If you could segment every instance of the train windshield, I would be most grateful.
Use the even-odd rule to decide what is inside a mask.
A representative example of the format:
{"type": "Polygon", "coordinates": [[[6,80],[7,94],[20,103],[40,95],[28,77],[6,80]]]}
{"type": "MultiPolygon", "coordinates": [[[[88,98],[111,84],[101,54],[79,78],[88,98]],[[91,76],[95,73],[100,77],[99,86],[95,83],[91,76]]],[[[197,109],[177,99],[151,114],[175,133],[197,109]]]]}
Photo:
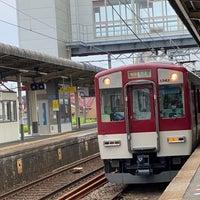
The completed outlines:
{"type": "Polygon", "coordinates": [[[124,110],[122,94],[122,89],[120,88],[114,88],[110,89],[102,89],[100,92],[101,111],[101,118],[102,122],[117,121],[124,120],[124,110]]]}
{"type": "Polygon", "coordinates": [[[150,91],[147,87],[146,89],[134,89],[133,92],[133,107],[134,119],[138,120],[142,120],[149,119],[151,118],[150,101],[150,91]]]}
{"type": "Polygon", "coordinates": [[[179,117],[183,117],[185,115],[184,102],[183,88],[182,84],[178,84],[174,85],[163,85],[159,87],[160,106],[160,117],[163,118],[179,117]]]}

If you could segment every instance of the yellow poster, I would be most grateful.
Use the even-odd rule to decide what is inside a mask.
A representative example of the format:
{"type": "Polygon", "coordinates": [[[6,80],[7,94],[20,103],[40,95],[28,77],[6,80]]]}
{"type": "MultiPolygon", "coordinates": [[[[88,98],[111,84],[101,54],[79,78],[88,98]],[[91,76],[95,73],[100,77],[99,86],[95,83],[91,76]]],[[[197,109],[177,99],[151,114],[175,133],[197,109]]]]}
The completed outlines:
{"type": "Polygon", "coordinates": [[[56,100],[52,100],[52,107],[53,111],[59,111],[59,103],[58,99],[54,99],[56,100]]]}

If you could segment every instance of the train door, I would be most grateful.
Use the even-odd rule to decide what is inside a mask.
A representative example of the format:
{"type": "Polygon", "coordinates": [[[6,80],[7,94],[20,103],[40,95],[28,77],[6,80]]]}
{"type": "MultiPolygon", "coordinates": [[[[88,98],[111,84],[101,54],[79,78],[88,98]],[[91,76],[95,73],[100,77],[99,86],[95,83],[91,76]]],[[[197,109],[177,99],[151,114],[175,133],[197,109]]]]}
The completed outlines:
{"type": "Polygon", "coordinates": [[[46,100],[39,100],[38,103],[38,125],[39,133],[42,134],[48,134],[49,132],[49,121],[48,106],[48,101],[46,100]]]}
{"type": "Polygon", "coordinates": [[[127,113],[128,113],[126,121],[127,123],[127,129],[129,148],[131,152],[148,150],[146,151],[159,151],[159,135],[158,114],[156,88],[155,84],[151,81],[135,81],[137,82],[132,82],[126,85],[127,101],[127,113]]]}

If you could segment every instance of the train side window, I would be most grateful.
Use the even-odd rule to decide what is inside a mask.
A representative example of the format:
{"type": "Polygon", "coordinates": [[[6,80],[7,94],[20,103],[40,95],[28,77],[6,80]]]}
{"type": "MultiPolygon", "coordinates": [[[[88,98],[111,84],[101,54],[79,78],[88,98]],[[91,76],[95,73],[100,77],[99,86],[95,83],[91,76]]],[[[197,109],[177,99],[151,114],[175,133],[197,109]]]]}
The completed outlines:
{"type": "Polygon", "coordinates": [[[177,84],[175,85],[163,85],[159,87],[160,108],[160,117],[162,118],[181,117],[185,116],[184,101],[183,88],[182,84],[177,84]]]}
{"type": "Polygon", "coordinates": [[[110,89],[102,89],[100,92],[101,113],[101,118],[102,122],[117,121],[124,120],[124,110],[122,94],[122,89],[120,88],[114,88],[110,89]]]}

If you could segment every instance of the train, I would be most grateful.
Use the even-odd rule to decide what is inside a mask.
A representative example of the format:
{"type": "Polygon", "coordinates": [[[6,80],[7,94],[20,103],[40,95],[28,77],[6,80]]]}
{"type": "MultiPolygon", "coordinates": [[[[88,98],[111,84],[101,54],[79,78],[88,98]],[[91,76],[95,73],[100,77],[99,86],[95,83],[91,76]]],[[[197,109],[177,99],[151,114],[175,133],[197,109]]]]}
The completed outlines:
{"type": "Polygon", "coordinates": [[[186,67],[168,63],[147,63],[133,64],[107,69],[96,74],[94,78],[96,99],[97,119],[98,141],[101,159],[103,160],[106,178],[112,183],[123,184],[131,184],[169,182],[174,178],[200,141],[200,78],[194,73],[188,70],[186,67]]]}

